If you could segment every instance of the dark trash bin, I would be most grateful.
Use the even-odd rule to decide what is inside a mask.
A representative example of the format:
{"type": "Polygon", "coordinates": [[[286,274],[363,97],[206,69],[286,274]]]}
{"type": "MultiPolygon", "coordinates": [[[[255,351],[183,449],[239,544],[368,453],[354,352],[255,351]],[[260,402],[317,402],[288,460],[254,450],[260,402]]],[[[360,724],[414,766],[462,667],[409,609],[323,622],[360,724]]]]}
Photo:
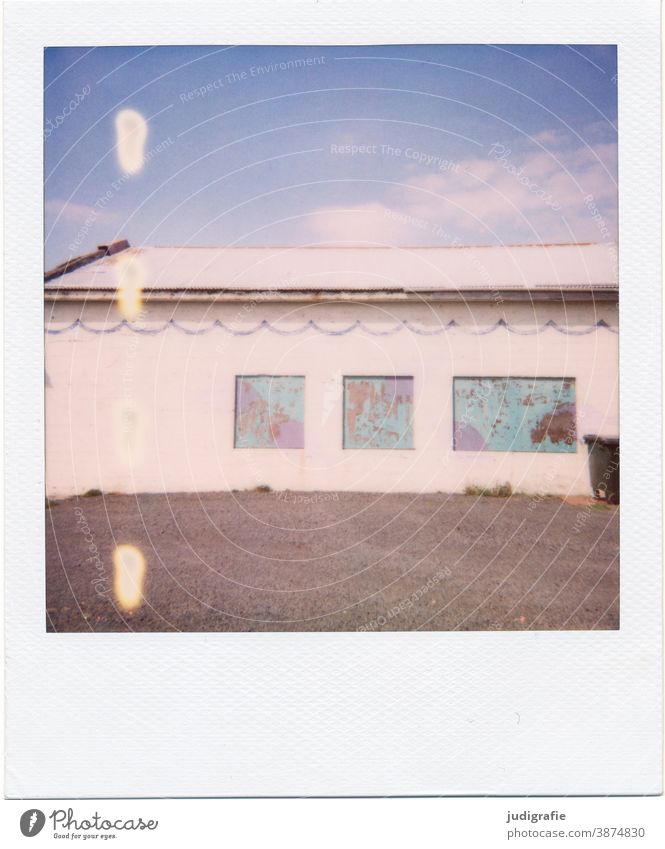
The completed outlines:
{"type": "Polygon", "coordinates": [[[589,468],[591,487],[595,497],[604,500],[613,505],[619,504],[620,475],[619,470],[619,437],[603,437],[596,435],[584,435],[583,440],[588,447],[589,457],[589,468]]]}

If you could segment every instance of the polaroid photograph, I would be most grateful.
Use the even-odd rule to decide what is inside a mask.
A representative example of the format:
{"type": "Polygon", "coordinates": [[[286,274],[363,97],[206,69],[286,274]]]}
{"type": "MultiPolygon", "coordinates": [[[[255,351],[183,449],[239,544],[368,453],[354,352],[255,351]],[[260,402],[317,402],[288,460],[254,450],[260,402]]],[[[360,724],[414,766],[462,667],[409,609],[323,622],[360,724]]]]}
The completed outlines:
{"type": "Polygon", "coordinates": [[[620,628],[619,483],[619,348],[617,46],[396,45],[355,47],[191,46],[48,48],[44,56],[46,625],[48,632],[171,632],[603,630],[620,628]],[[456,99],[440,93],[441,82],[455,90],[456,99]]]}
{"type": "MultiPolygon", "coordinates": [[[[6,348],[7,352],[7,795],[10,799],[315,796],[500,796],[651,795],[661,791],[660,574],[660,212],[658,3],[608,9],[604,3],[514,3],[489,8],[479,3],[422,6],[361,4],[345,23],[345,8],[298,2],[274,6],[9,4],[5,29],[6,348]]],[[[28,810],[21,829],[68,838],[88,829],[66,805],[28,810]]],[[[502,829],[519,828],[525,799],[504,806],[502,829]]]]}

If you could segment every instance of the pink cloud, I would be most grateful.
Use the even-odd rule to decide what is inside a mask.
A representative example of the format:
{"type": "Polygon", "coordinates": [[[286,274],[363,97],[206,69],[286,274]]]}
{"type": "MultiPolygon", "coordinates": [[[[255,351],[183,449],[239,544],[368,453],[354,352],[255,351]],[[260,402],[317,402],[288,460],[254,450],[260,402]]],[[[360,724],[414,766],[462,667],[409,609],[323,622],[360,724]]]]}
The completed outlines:
{"type": "Polygon", "coordinates": [[[77,203],[60,199],[52,199],[45,202],[45,209],[47,216],[70,222],[76,224],[81,224],[91,218],[98,219],[104,216],[108,218],[114,217],[114,213],[89,205],[77,203]]]}
{"type": "Polygon", "coordinates": [[[617,221],[616,156],[616,145],[603,143],[567,150],[521,154],[499,148],[493,154],[460,162],[455,170],[409,176],[400,187],[391,189],[383,200],[346,207],[334,206],[317,209],[308,221],[308,230],[315,240],[334,242],[366,242],[407,245],[478,241],[602,241],[599,225],[585,200],[591,194],[608,231],[615,234],[617,221]]]}

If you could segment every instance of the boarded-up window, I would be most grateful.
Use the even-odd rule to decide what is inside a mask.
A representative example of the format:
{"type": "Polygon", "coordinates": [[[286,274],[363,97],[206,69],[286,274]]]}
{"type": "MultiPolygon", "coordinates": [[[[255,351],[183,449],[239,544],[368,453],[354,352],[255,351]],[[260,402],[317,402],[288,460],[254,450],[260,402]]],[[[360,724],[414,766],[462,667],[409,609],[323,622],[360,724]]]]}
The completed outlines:
{"type": "Polygon", "coordinates": [[[576,432],[575,381],[569,378],[498,378],[461,377],[454,379],[454,449],[459,451],[576,452],[576,432]]]}
{"type": "Polygon", "coordinates": [[[236,377],[235,440],[235,448],[304,448],[304,388],[305,378],[301,376],[284,376],[254,375],[236,377]]]}
{"type": "Polygon", "coordinates": [[[385,449],[399,448],[408,449],[413,448],[412,412],[413,402],[413,377],[344,377],[344,448],[362,448],[385,449]]]}

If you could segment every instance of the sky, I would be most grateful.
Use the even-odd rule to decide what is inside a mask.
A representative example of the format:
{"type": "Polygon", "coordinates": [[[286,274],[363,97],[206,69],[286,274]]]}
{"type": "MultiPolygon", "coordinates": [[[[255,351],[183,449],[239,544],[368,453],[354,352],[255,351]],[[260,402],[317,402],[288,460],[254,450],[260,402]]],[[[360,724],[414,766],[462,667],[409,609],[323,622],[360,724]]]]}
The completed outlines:
{"type": "Polygon", "coordinates": [[[614,45],[392,45],[335,47],[153,46],[45,49],[44,106],[45,268],[123,237],[133,245],[372,245],[425,246],[616,241],[617,237],[617,71],[614,45]]]}

